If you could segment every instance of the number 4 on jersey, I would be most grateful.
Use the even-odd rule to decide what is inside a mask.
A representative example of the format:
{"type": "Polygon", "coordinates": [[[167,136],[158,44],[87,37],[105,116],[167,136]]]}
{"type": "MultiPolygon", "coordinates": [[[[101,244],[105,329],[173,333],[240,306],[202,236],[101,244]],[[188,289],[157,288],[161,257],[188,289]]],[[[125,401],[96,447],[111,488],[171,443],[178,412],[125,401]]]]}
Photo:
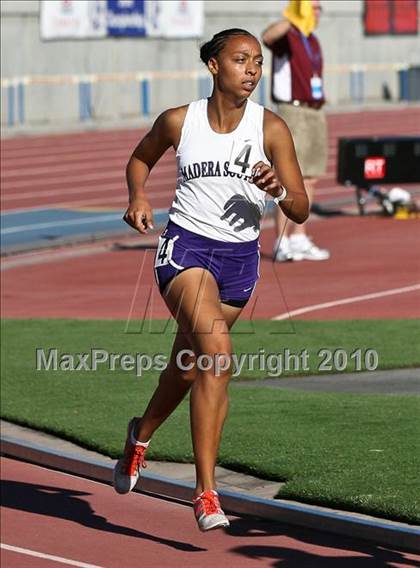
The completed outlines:
{"type": "Polygon", "coordinates": [[[248,143],[242,140],[243,141],[235,141],[232,147],[232,150],[228,168],[229,172],[240,174],[246,176],[250,176],[251,174],[253,149],[252,144],[248,143]]]}
{"type": "Polygon", "coordinates": [[[234,164],[241,167],[241,173],[245,174],[246,170],[251,167],[250,166],[249,159],[251,151],[251,146],[252,145],[248,144],[243,147],[243,148],[239,154],[234,160],[234,164]],[[240,159],[245,158],[242,160],[240,159]]]}

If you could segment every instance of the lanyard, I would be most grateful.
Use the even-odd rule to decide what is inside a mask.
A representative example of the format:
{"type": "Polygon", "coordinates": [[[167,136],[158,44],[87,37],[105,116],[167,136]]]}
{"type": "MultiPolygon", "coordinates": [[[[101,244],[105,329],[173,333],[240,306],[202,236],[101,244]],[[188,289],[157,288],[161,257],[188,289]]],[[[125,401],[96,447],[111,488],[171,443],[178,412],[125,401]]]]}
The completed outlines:
{"type": "Polygon", "coordinates": [[[320,71],[321,63],[321,57],[319,53],[314,53],[310,44],[309,40],[307,36],[301,32],[300,32],[303,43],[308,56],[311,62],[312,66],[314,72],[318,72],[320,71]]]}

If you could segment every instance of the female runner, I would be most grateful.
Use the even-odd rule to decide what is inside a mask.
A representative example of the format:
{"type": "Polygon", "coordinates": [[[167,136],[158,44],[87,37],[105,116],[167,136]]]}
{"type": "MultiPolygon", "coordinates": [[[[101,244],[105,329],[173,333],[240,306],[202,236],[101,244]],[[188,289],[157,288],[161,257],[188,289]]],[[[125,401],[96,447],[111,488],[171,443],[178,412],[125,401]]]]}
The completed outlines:
{"type": "Polygon", "coordinates": [[[127,493],[133,489],[145,464],[145,453],[153,434],[190,391],[190,418],[196,473],[196,485],[193,497],[194,512],[201,531],[228,526],[229,522],[220,506],[214,476],[217,454],[228,407],[227,389],[230,377],[231,342],[229,331],[253,292],[258,276],[259,253],[258,234],[267,194],[274,198],[285,214],[295,222],[302,223],[308,218],[308,201],[290,133],[284,122],[270,111],[249,100],[261,77],[263,60],[260,42],[246,30],[231,29],[220,32],[201,47],[200,56],[212,75],[214,84],[211,97],[163,112],[135,149],[126,168],[130,203],[123,219],[142,234],[153,227],[152,211],[144,188],[151,169],[171,145],[176,151],[178,174],[175,197],[169,212],[169,223],[160,238],[155,260],[155,274],[163,299],[179,325],[169,364],[160,377],[159,383],[142,417],[134,417],[129,423],[123,458],[117,462],[114,472],[114,487],[118,493],[127,493]]]}

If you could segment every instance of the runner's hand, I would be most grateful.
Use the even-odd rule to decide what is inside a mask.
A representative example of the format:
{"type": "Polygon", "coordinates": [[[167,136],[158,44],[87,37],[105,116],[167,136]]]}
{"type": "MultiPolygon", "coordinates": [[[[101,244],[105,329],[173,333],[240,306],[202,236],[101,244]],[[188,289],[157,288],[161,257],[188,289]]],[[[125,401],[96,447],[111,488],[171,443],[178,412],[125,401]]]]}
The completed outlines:
{"type": "Polygon", "coordinates": [[[135,200],[130,203],[128,208],[123,217],[123,220],[132,227],[137,230],[142,234],[146,234],[148,228],[153,229],[153,217],[152,210],[147,200],[135,200]]]}
{"type": "Polygon", "coordinates": [[[258,188],[267,193],[273,197],[278,197],[283,192],[282,186],[272,168],[263,162],[259,160],[252,169],[252,181],[258,188]]]}

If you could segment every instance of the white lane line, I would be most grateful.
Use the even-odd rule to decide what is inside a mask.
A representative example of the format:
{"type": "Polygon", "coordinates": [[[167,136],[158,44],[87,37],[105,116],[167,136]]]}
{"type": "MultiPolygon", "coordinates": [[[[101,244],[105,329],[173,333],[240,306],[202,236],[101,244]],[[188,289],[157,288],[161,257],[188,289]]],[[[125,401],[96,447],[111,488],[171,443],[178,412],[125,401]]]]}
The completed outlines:
{"type": "Polygon", "coordinates": [[[121,191],[123,184],[117,183],[105,184],[99,183],[94,186],[87,186],[75,187],[74,189],[68,188],[65,189],[47,190],[24,192],[17,194],[2,195],[2,202],[25,200],[29,198],[42,198],[59,196],[68,195],[82,195],[85,193],[91,194],[109,192],[121,191]]]}
{"type": "MultiPolygon", "coordinates": [[[[1,215],[3,218],[8,215],[14,215],[24,213],[29,213],[48,210],[52,211],[63,208],[79,210],[83,213],[92,208],[98,207],[98,212],[108,209],[115,209],[118,207],[125,210],[127,206],[127,198],[121,194],[121,196],[96,198],[88,199],[87,198],[74,201],[58,202],[49,202],[35,207],[23,208],[14,208],[3,211],[1,215]]],[[[153,200],[152,206],[156,207],[156,201],[160,201],[164,200],[168,197],[169,199],[167,209],[173,199],[175,194],[175,190],[172,182],[174,182],[173,177],[169,178],[164,178],[152,182],[148,182],[146,189],[148,198],[153,200]],[[154,186],[159,186],[160,190],[149,190],[154,186]],[[162,190],[164,184],[169,186],[169,189],[162,190]]],[[[339,189],[327,193],[343,193],[343,188],[339,189]]],[[[349,199],[350,196],[344,192],[343,198],[349,199]]],[[[114,191],[120,191],[120,187],[113,186],[114,191]]],[[[323,205],[326,200],[322,200],[319,204],[323,205]]],[[[320,196],[324,192],[319,192],[320,196]]]]}
{"type": "MultiPolygon", "coordinates": [[[[3,211],[2,215],[30,212],[39,210],[75,207],[81,207],[93,205],[103,205],[107,206],[111,203],[121,203],[122,207],[126,205],[127,200],[124,194],[123,196],[107,197],[82,198],[74,201],[50,201],[42,205],[32,207],[14,208],[3,211]]],[[[162,198],[168,196],[173,198],[175,190],[175,175],[163,176],[154,178],[147,182],[146,189],[149,198],[156,197],[162,198]],[[170,184],[170,191],[163,190],[163,185],[170,184]],[[156,186],[162,188],[157,191],[149,191],[149,189],[156,186]]],[[[89,187],[83,187],[73,190],[65,190],[65,194],[81,194],[85,193],[92,194],[111,192],[121,192],[122,184],[117,184],[113,183],[108,185],[103,184],[89,187]]],[[[343,194],[343,197],[348,197],[351,192],[346,187],[336,186],[334,188],[321,190],[316,191],[318,196],[324,195],[343,194]]],[[[24,198],[33,197],[35,198],[48,196],[63,195],[63,191],[33,192],[25,194],[24,198]]],[[[12,200],[15,201],[23,198],[22,194],[19,196],[2,196],[2,201],[12,200]]]]}
{"type": "MultiPolygon", "coordinates": [[[[58,202],[51,201],[39,206],[26,208],[15,208],[6,210],[1,213],[2,217],[9,215],[49,210],[53,210],[63,208],[72,208],[74,209],[83,208],[97,207],[102,210],[119,206],[124,210],[127,205],[127,199],[125,195],[120,196],[93,198],[89,199],[87,198],[74,201],[58,202]]],[[[155,198],[160,200],[169,197],[168,207],[175,195],[174,180],[172,176],[164,179],[149,181],[146,187],[147,195],[149,199],[155,198]],[[149,190],[155,186],[161,187],[159,190],[149,190]],[[162,190],[164,184],[169,186],[169,189],[162,190]]],[[[343,187],[338,189],[326,192],[320,191],[318,195],[334,194],[338,193],[343,194],[343,198],[347,199],[351,197],[348,192],[343,191],[343,187]]],[[[122,187],[118,187],[112,186],[114,192],[120,191],[122,187]]],[[[108,191],[107,187],[102,186],[103,191],[108,191]]],[[[324,199],[319,204],[324,204],[324,199]]],[[[156,207],[156,201],[152,204],[156,207]]]]}
{"type": "Polygon", "coordinates": [[[30,266],[54,262],[61,262],[66,260],[108,252],[112,252],[112,245],[106,244],[108,245],[101,245],[90,248],[77,248],[73,244],[69,250],[63,250],[63,249],[52,251],[42,254],[38,252],[32,255],[18,254],[13,256],[9,259],[6,259],[1,262],[0,267],[1,272],[16,268],[23,266],[30,266]]]}
{"type": "Polygon", "coordinates": [[[45,559],[56,562],[81,568],[101,568],[100,566],[69,559],[63,557],[51,555],[24,548],[13,546],[7,544],[1,543],[0,546],[2,549],[17,553],[35,557],[45,559]]]}
{"type": "MultiPolygon", "coordinates": [[[[87,193],[90,194],[101,193],[109,191],[118,191],[126,184],[117,183],[105,184],[98,181],[98,184],[93,186],[82,186],[65,189],[61,188],[50,190],[28,191],[16,193],[3,194],[1,198],[3,202],[25,200],[29,198],[36,198],[60,196],[67,195],[74,195],[87,193]]],[[[156,185],[164,181],[171,181],[175,184],[176,174],[176,166],[172,165],[169,167],[159,167],[153,172],[153,176],[147,183],[147,188],[151,183],[156,185]],[[172,176],[161,176],[162,173],[173,172],[172,176]]],[[[331,177],[333,184],[328,187],[321,188],[315,191],[317,196],[326,194],[353,191],[353,188],[341,186],[331,177]]],[[[63,177],[62,182],[67,180],[63,177]]],[[[43,186],[42,182],[38,185],[43,186]]]]}
{"type": "MultiPolygon", "coordinates": [[[[42,205],[31,207],[20,207],[4,210],[0,213],[3,216],[21,213],[34,212],[41,210],[64,208],[80,208],[92,206],[99,206],[101,209],[109,207],[112,202],[114,208],[118,204],[121,208],[125,208],[127,203],[127,199],[124,194],[123,196],[105,197],[84,198],[73,201],[56,202],[50,201],[42,205]]],[[[148,198],[164,198],[169,197],[173,199],[175,192],[175,176],[163,176],[154,178],[147,182],[146,189],[148,198]],[[163,190],[163,186],[169,184],[170,190],[163,190]],[[156,186],[161,189],[153,191],[149,189],[156,186]]],[[[107,184],[89,187],[83,187],[73,190],[65,190],[66,194],[80,194],[87,193],[91,194],[111,192],[120,192],[122,184],[107,184]]],[[[353,188],[349,188],[337,185],[328,189],[321,189],[316,191],[317,196],[328,196],[336,194],[341,194],[346,200],[353,195],[353,188]]],[[[53,196],[64,193],[61,191],[48,191],[46,192],[33,192],[25,194],[24,197],[43,197],[46,195],[53,196]]],[[[2,196],[1,201],[12,200],[17,200],[21,198],[23,194],[19,196],[2,196]]],[[[410,189],[411,195],[416,197],[419,192],[415,190],[410,189]]],[[[323,205],[326,200],[321,200],[320,204],[323,205]]]]}
{"type": "MultiPolygon", "coordinates": [[[[128,153],[126,148],[121,148],[110,151],[92,151],[67,153],[60,156],[60,163],[68,163],[81,164],[88,162],[105,160],[109,158],[122,159],[128,160],[128,153]]],[[[57,157],[52,155],[33,157],[35,158],[30,159],[25,156],[24,160],[21,155],[20,158],[13,158],[5,157],[4,172],[8,174],[12,171],[20,173],[22,169],[12,169],[21,167],[23,163],[28,167],[38,167],[50,164],[54,166],[57,162],[57,157]]]]}
{"type": "Polygon", "coordinates": [[[119,158],[118,159],[110,158],[106,160],[94,160],[86,162],[78,162],[71,165],[65,163],[58,165],[50,165],[43,167],[30,167],[27,163],[23,169],[22,166],[17,169],[4,168],[1,175],[1,180],[3,184],[10,184],[17,183],[22,180],[21,178],[29,178],[32,176],[43,176],[48,177],[54,174],[66,174],[71,168],[78,171],[91,170],[95,170],[95,166],[99,171],[108,171],[123,170],[128,160],[127,158],[126,160],[119,158]],[[10,178],[16,178],[14,180],[10,178]]]}
{"type": "Polygon", "coordinates": [[[420,290],[420,284],[407,286],[364,295],[350,297],[337,300],[308,306],[289,311],[274,317],[270,319],[277,321],[283,320],[310,312],[325,309],[342,305],[375,299],[398,294],[406,293],[418,290],[420,290]]]}
{"type": "MultiPolygon", "coordinates": [[[[114,152],[107,155],[103,153],[95,157],[91,157],[84,155],[78,159],[70,159],[73,155],[64,156],[60,158],[60,164],[57,166],[57,161],[43,165],[37,162],[32,165],[26,160],[16,164],[17,167],[13,169],[11,165],[8,161],[3,167],[0,176],[3,183],[13,183],[9,178],[29,177],[35,175],[44,175],[49,176],[55,173],[66,173],[71,169],[79,171],[83,169],[94,169],[94,167],[105,169],[124,169],[130,156],[130,152],[121,152],[121,156],[114,152]],[[24,163],[24,168],[21,167],[24,163]]],[[[161,164],[169,161],[169,156],[166,158],[162,158],[161,164]]],[[[176,164],[175,160],[171,155],[170,161],[176,164]]]]}
{"type": "MultiPolygon", "coordinates": [[[[82,213],[89,212],[90,208],[97,207],[99,212],[109,209],[116,209],[118,204],[124,212],[127,207],[127,196],[121,196],[87,199],[74,201],[50,203],[34,207],[24,208],[15,208],[7,210],[1,213],[1,217],[4,218],[8,215],[15,215],[23,213],[32,213],[38,211],[51,211],[58,210],[63,208],[73,210],[82,213]]],[[[149,183],[146,188],[148,199],[156,198],[151,205],[155,208],[157,199],[170,197],[167,207],[168,210],[174,196],[175,192],[173,186],[168,190],[162,191],[162,189],[154,191],[150,191],[147,189],[157,184],[161,189],[163,184],[159,182],[155,184],[149,183]]]]}
{"type": "Polygon", "coordinates": [[[50,155],[60,155],[75,151],[89,151],[93,148],[95,150],[103,150],[107,151],[117,149],[126,148],[128,152],[132,151],[133,146],[141,139],[141,135],[130,139],[129,138],[111,141],[107,141],[91,140],[89,143],[85,141],[78,143],[60,144],[61,140],[49,142],[49,145],[37,146],[32,146],[28,145],[17,148],[2,148],[2,153],[3,159],[13,158],[14,159],[22,158],[23,154],[31,158],[39,156],[43,156],[47,153],[50,155]]]}
{"type": "MultiPolygon", "coordinates": [[[[22,199],[33,198],[41,198],[68,195],[81,195],[86,194],[91,195],[97,193],[112,191],[118,191],[125,190],[126,184],[124,180],[120,183],[103,184],[98,181],[98,184],[91,186],[85,186],[63,189],[34,191],[22,193],[15,195],[11,194],[2,196],[2,201],[4,202],[10,200],[14,201],[22,199]]],[[[161,169],[155,173],[146,183],[146,189],[151,186],[158,186],[163,183],[171,181],[175,187],[176,177],[176,170],[171,168],[172,172],[173,172],[171,176],[160,175],[160,173],[165,174],[164,170],[161,169]]]]}
{"type": "MultiPolygon", "coordinates": [[[[50,186],[55,186],[59,189],[61,187],[63,192],[65,191],[63,188],[63,184],[73,184],[92,181],[97,181],[100,183],[104,180],[116,179],[125,182],[123,168],[115,170],[111,170],[110,172],[96,172],[92,174],[87,173],[78,175],[68,175],[56,177],[50,177],[40,180],[43,187],[50,186]]],[[[25,181],[11,182],[4,184],[4,190],[12,192],[26,188],[32,188],[34,185],[34,179],[30,179],[25,181]]]]}
{"type": "MultiPolygon", "coordinates": [[[[64,175],[53,177],[48,176],[38,181],[43,187],[48,186],[55,186],[65,192],[63,188],[63,184],[72,184],[90,181],[97,181],[102,183],[102,180],[108,180],[115,179],[125,183],[125,165],[117,168],[113,168],[108,171],[102,169],[91,174],[88,173],[72,175],[64,175]]],[[[17,181],[15,182],[11,181],[3,183],[3,191],[7,190],[9,195],[13,192],[25,188],[33,188],[35,183],[33,178],[27,180],[17,181]]],[[[166,165],[159,165],[159,168],[155,171],[163,172],[174,171],[174,178],[176,175],[176,163],[166,165]]],[[[75,170],[75,168],[67,168],[67,172],[70,170],[75,170]]]]}
{"type": "MultiPolygon", "coordinates": [[[[114,162],[115,167],[121,167],[124,169],[130,157],[130,151],[123,151],[119,152],[111,152],[108,154],[98,152],[98,156],[83,155],[79,159],[76,154],[62,155],[59,160],[63,167],[61,170],[56,170],[55,164],[59,161],[55,158],[49,161],[45,160],[42,162],[36,160],[31,163],[27,160],[21,160],[13,164],[8,159],[6,164],[3,160],[3,169],[0,175],[1,183],[14,183],[9,178],[23,176],[34,173],[33,169],[43,167],[44,168],[49,167],[54,168],[54,171],[64,171],[64,166],[67,166],[67,170],[80,170],[90,166],[91,168],[103,165],[107,167],[110,166],[110,161],[114,162]],[[26,172],[21,171],[23,166],[26,172]]],[[[160,160],[159,164],[171,162],[176,163],[173,156],[168,156],[160,160]]],[[[46,175],[51,174],[47,170],[46,175]]]]}
{"type": "MultiPolygon", "coordinates": [[[[82,150],[89,151],[92,146],[94,150],[100,149],[107,150],[125,148],[130,152],[135,143],[141,139],[151,127],[138,127],[138,129],[124,129],[122,134],[108,137],[108,131],[102,131],[103,135],[92,137],[86,139],[76,140],[77,136],[72,133],[69,139],[64,139],[59,135],[53,135],[37,141],[31,139],[21,145],[7,144],[7,139],[3,144],[2,153],[5,158],[21,158],[23,151],[26,157],[42,156],[46,154],[65,154],[82,150]]],[[[338,119],[343,115],[332,113],[327,114],[333,118],[329,129],[333,132],[329,140],[329,146],[335,153],[336,147],[336,139],[343,136],[348,136],[362,137],[370,134],[372,125],[377,136],[384,136],[389,134],[390,128],[395,130],[395,117],[383,115],[382,112],[368,111],[376,114],[368,117],[362,112],[349,112],[349,118],[344,121],[338,119]],[[364,128],[353,128],[355,119],[359,119],[361,114],[364,122],[364,128]],[[378,115],[384,123],[384,127],[378,128],[378,115]]],[[[404,135],[409,136],[418,134],[418,130],[406,124],[405,120],[402,126],[404,135]]],[[[410,110],[412,114],[411,123],[415,122],[416,113],[410,110]]]]}

